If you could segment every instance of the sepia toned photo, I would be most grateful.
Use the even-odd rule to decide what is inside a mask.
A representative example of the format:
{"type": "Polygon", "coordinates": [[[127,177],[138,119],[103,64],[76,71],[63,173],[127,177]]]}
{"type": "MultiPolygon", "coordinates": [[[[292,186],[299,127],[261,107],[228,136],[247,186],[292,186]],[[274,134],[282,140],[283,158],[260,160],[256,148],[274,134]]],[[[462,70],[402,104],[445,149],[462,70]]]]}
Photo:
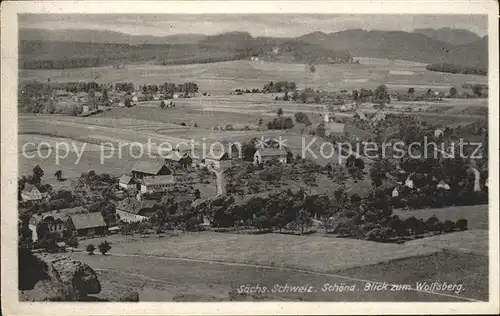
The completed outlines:
{"type": "MultiPolygon", "coordinates": [[[[498,237],[498,226],[497,167],[491,173],[492,151],[498,163],[498,117],[492,117],[492,107],[498,107],[498,68],[491,70],[492,60],[498,65],[498,51],[492,50],[492,36],[498,38],[498,29],[491,30],[488,14],[428,12],[408,13],[334,12],[200,12],[146,12],[18,12],[15,18],[17,51],[7,59],[17,77],[9,78],[9,111],[2,83],[2,117],[9,114],[10,129],[2,119],[2,132],[10,133],[9,147],[2,136],[2,186],[7,178],[12,188],[9,198],[2,188],[2,249],[4,253],[6,198],[12,200],[9,221],[18,233],[8,247],[12,249],[10,277],[18,288],[8,287],[17,304],[64,302],[98,308],[97,302],[160,303],[230,302],[251,304],[307,302],[324,303],[442,303],[493,304],[498,312],[498,279],[492,280],[492,267],[498,268],[498,244],[492,245],[491,237],[498,237]]],[[[8,62],[2,45],[2,68],[8,62]]]]}

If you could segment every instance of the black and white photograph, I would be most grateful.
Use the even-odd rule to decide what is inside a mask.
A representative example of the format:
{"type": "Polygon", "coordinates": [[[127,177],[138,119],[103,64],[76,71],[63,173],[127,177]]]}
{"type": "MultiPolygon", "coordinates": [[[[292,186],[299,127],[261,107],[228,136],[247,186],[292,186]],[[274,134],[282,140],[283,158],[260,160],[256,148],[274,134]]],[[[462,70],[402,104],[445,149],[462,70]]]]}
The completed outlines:
{"type": "MultiPolygon", "coordinates": [[[[276,12],[173,12],[165,5],[150,12],[64,12],[53,7],[35,12],[16,12],[9,32],[18,48],[8,57],[2,42],[2,62],[16,70],[11,78],[2,73],[2,132],[12,136],[2,139],[2,278],[5,259],[10,261],[12,285],[7,290],[18,304],[61,302],[89,302],[82,306],[99,307],[98,302],[159,303],[232,302],[289,304],[294,302],[401,303],[484,303],[498,313],[498,257],[498,25],[492,29],[488,13],[435,12],[402,13],[336,12],[334,3],[324,11],[287,13],[285,1],[276,12]],[[10,257],[4,258],[4,239],[9,239],[10,257]],[[6,181],[12,188],[9,195],[3,191],[6,181]],[[7,211],[9,227],[12,235],[5,234],[7,211]],[[9,84],[9,105],[4,85],[9,84]]],[[[475,7],[495,7],[494,2],[480,1],[475,7]]],[[[121,3],[111,2],[117,11],[121,3]]],[[[122,5],[142,6],[139,2],[122,5]]]]}

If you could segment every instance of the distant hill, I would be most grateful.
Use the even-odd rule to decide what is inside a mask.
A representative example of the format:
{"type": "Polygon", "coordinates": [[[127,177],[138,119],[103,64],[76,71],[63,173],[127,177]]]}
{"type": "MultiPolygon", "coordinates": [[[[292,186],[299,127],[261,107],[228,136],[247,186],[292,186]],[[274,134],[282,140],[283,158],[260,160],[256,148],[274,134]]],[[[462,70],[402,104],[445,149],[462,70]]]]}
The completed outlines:
{"type": "Polygon", "coordinates": [[[412,32],[421,34],[431,38],[437,40],[448,43],[454,45],[461,45],[475,42],[481,39],[481,37],[475,33],[464,29],[455,29],[447,27],[438,29],[424,28],[420,29],[416,29],[412,32]]]}
{"type": "Polygon", "coordinates": [[[89,62],[92,66],[141,61],[153,61],[158,64],[202,63],[241,59],[256,55],[263,59],[290,62],[317,63],[350,62],[352,56],[398,59],[430,63],[444,63],[487,67],[488,58],[487,37],[481,38],[469,43],[457,45],[442,41],[417,32],[389,31],[369,31],[355,29],[332,33],[314,32],[295,38],[263,37],[254,37],[246,32],[231,32],[209,36],[197,34],[183,34],[159,37],[155,36],[134,36],[114,31],[74,30],[54,30],[20,29],[20,68],[43,68],[88,67],[89,62]],[[79,59],[86,60],[80,63],[79,59]]]}
{"type": "Polygon", "coordinates": [[[141,45],[145,44],[158,45],[165,45],[192,44],[204,40],[208,36],[200,34],[178,34],[166,36],[132,35],[115,31],[105,30],[74,29],[62,30],[52,30],[28,28],[19,29],[19,39],[25,41],[42,41],[65,42],[95,43],[118,44],[141,45]]]}
{"type": "Polygon", "coordinates": [[[304,35],[298,38],[303,41],[319,45],[340,51],[348,51],[351,55],[356,56],[399,59],[429,63],[447,62],[448,63],[463,63],[471,65],[482,64],[487,65],[487,42],[481,39],[475,42],[463,45],[454,45],[434,39],[422,34],[399,31],[367,31],[359,29],[354,29],[328,34],[317,32],[304,35]]]}

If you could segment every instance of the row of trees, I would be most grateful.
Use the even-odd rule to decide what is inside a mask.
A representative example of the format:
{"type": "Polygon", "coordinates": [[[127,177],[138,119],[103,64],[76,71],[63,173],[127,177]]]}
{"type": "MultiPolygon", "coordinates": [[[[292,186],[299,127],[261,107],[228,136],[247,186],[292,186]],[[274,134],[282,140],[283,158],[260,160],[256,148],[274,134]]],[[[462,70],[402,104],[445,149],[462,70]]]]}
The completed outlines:
{"type": "Polygon", "coordinates": [[[479,66],[481,65],[475,66],[469,66],[453,64],[445,63],[440,63],[436,64],[430,64],[426,66],[426,70],[433,71],[451,73],[469,74],[476,75],[481,75],[485,76],[489,73],[487,67],[479,66]]]}
{"type": "Polygon", "coordinates": [[[272,93],[291,92],[297,90],[296,82],[280,81],[274,82],[272,81],[266,84],[265,84],[262,90],[263,93],[272,93]]]}

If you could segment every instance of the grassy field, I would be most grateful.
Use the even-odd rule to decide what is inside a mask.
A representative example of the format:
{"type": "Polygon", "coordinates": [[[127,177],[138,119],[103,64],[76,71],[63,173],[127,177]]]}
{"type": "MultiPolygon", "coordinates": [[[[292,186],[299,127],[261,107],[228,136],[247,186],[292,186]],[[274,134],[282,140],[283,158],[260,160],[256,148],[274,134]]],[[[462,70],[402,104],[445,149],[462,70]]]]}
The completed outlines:
{"type": "Polygon", "coordinates": [[[479,76],[456,74],[449,74],[427,71],[421,64],[398,62],[369,62],[358,64],[317,65],[314,74],[309,71],[307,65],[301,64],[276,63],[268,62],[253,62],[245,60],[236,61],[205,64],[180,65],[162,66],[149,64],[129,65],[124,69],[115,69],[111,67],[53,70],[20,70],[20,79],[24,81],[33,80],[46,81],[48,77],[54,82],[77,81],[88,81],[95,80],[100,83],[109,83],[123,81],[131,81],[138,85],[169,82],[177,82],[194,81],[198,83],[201,91],[216,92],[224,92],[231,91],[237,88],[262,88],[265,83],[282,80],[295,81],[300,88],[311,87],[327,91],[345,89],[374,88],[378,85],[383,83],[392,85],[396,89],[407,92],[409,84],[426,90],[428,86],[432,86],[434,90],[447,90],[452,86],[459,88],[467,81],[486,82],[487,78],[483,76],[479,76]]]}
{"type": "MultiPolygon", "coordinates": [[[[299,236],[276,234],[255,235],[202,232],[200,233],[188,233],[173,237],[158,238],[154,236],[142,238],[138,236],[132,237],[112,236],[113,248],[116,253],[148,255],[167,257],[187,258],[229,262],[245,263],[306,269],[315,271],[330,272],[345,268],[412,256],[430,254],[437,250],[431,248],[392,244],[378,243],[360,240],[314,236],[299,236]]],[[[94,240],[82,241],[82,245],[99,242],[99,238],[94,240]]]]}
{"type": "Polygon", "coordinates": [[[101,295],[111,294],[113,296],[127,289],[139,291],[140,301],[227,301],[231,299],[238,301],[402,301],[460,301],[464,298],[487,300],[487,259],[457,254],[438,253],[354,269],[333,274],[322,274],[247,266],[222,264],[138,256],[124,256],[113,254],[113,249],[108,256],[99,255],[89,256],[83,253],[68,253],[72,258],[86,262],[96,270],[102,286],[101,295]],[[371,280],[408,284],[414,288],[416,281],[432,281],[459,282],[465,285],[462,293],[427,293],[415,291],[364,291],[366,284],[371,280]],[[277,286],[303,286],[311,287],[311,293],[273,293],[238,295],[229,295],[244,286],[256,286],[265,287],[270,290],[277,286]],[[324,291],[325,286],[336,284],[352,287],[354,291],[334,292],[324,291]],[[404,271],[404,273],[387,275],[387,271],[404,271]],[[471,275],[465,267],[472,267],[475,272],[471,275]],[[460,271],[460,276],[453,271],[460,271]]]}
{"type": "Polygon", "coordinates": [[[419,218],[426,220],[427,219],[434,215],[441,220],[451,220],[455,221],[461,218],[464,218],[468,220],[468,228],[473,229],[488,230],[488,212],[489,210],[488,205],[475,205],[473,206],[456,206],[433,209],[426,209],[406,211],[402,210],[394,212],[401,217],[399,218],[405,219],[413,216],[419,218]]]}

